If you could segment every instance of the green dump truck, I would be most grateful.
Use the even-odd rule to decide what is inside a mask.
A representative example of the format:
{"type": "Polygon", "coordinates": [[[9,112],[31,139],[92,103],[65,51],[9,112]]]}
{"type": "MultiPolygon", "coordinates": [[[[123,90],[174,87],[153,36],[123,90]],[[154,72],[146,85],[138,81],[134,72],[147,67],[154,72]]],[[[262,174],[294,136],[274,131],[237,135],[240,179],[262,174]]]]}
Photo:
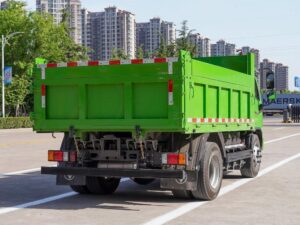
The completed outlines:
{"type": "Polygon", "coordinates": [[[42,167],[42,174],[57,175],[57,185],[68,185],[77,193],[112,194],[117,188],[121,178],[128,177],[139,184],[147,184],[159,178],[161,188],[171,190],[176,197],[212,200],[218,195],[222,182],[223,174],[233,170],[240,170],[243,177],[255,177],[258,173],[261,162],[262,142],[262,119],[260,93],[256,82],[254,64],[254,55],[222,57],[192,58],[189,52],[181,51],[179,58],[163,58],[59,63],[39,64],[34,75],[34,111],[32,115],[35,131],[43,133],[65,132],[60,149],[52,149],[48,151],[48,160],[58,162],[58,167],[42,167]]]}

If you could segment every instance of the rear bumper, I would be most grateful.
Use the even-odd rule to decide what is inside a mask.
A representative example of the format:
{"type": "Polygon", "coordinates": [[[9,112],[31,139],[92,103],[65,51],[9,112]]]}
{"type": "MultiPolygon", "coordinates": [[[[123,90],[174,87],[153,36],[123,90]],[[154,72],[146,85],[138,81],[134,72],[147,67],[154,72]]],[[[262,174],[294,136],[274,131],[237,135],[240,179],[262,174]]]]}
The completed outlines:
{"type": "Polygon", "coordinates": [[[184,175],[184,171],[178,170],[172,170],[150,169],[109,169],[91,168],[79,167],[81,168],[75,167],[41,167],[41,174],[60,175],[86,176],[97,177],[123,177],[146,178],[164,178],[183,179],[184,175]]]}

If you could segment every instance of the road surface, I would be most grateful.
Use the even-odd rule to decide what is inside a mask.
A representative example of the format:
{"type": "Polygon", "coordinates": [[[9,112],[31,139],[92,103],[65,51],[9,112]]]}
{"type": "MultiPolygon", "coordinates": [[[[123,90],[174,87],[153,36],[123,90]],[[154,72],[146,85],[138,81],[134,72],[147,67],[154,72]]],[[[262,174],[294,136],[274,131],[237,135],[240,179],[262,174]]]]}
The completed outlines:
{"type": "Polygon", "coordinates": [[[55,176],[40,175],[39,169],[40,165],[54,165],[46,161],[48,149],[59,149],[62,134],[56,134],[54,139],[51,134],[36,134],[27,129],[4,131],[0,130],[0,225],[14,225],[21,224],[42,225],[55,224],[74,225],[81,224],[130,225],[145,224],[149,225],[162,224],[178,225],[183,224],[278,224],[300,224],[300,126],[281,124],[279,119],[267,119],[264,128],[265,147],[263,154],[261,173],[256,179],[240,179],[240,173],[230,174],[224,178],[220,196],[212,202],[204,202],[180,200],[173,198],[171,192],[160,189],[158,182],[145,186],[140,186],[127,179],[123,179],[121,184],[116,193],[110,196],[79,195],[71,191],[68,187],[55,185],[55,176]]]}

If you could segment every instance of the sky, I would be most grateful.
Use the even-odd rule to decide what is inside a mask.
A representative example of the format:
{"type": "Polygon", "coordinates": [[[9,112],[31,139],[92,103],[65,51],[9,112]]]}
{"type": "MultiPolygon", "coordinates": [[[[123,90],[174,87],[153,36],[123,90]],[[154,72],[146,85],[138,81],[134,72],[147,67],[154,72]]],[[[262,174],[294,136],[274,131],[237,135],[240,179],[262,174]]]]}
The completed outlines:
{"type": "MultiPolygon", "coordinates": [[[[236,44],[238,48],[244,46],[248,46],[259,49],[261,53],[261,59],[267,58],[275,62],[282,63],[290,67],[290,88],[293,88],[293,76],[300,76],[300,62],[299,58],[300,52],[300,0],[198,0],[187,0],[183,1],[163,0],[82,0],[82,7],[86,8],[91,11],[103,11],[104,7],[113,6],[132,12],[136,15],[136,22],[145,22],[154,17],[159,17],[164,20],[174,22],[179,29],[182,20],[187,20],[189,28],[211,39],[212,42],[223,39],[228,42],[236,44]]],[[[28,8],[35,11],[35,0],[27,0],[28,8]]]]}

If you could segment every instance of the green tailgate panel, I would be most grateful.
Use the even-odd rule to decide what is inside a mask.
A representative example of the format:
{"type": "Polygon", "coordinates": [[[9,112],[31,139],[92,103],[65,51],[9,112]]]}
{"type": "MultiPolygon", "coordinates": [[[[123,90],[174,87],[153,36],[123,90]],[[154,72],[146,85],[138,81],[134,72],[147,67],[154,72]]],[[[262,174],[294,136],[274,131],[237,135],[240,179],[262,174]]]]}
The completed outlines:
{"type": "Polygon", "coordinates": [[[164,119],[168,118],[168,92],[165,90],[168,90],[168,83],[149,83],[145,84],[141,83],[134,83],[133,86],[133,105],[132,103],[133,111],[133,118],[136,119],[148,118],[153,119],[164,119]]]}
{"type": "Polygon", "coordinates": [[[78,86],[63,86],[65,85],[59,86],[50,85],[48,86],[47,87],[47,94],[46,92],[47,99],[46,104],[47,102],[46,109],[46,118],[49,119],[78,119],[79,117],[79,90],[78,86]]]}
{"type": "Polygon", "coordinates": [[[124,119],[124,85],[120,84],[105,84],[101,85],[86,85],[87,95],[87,119],[124,119]]]}

